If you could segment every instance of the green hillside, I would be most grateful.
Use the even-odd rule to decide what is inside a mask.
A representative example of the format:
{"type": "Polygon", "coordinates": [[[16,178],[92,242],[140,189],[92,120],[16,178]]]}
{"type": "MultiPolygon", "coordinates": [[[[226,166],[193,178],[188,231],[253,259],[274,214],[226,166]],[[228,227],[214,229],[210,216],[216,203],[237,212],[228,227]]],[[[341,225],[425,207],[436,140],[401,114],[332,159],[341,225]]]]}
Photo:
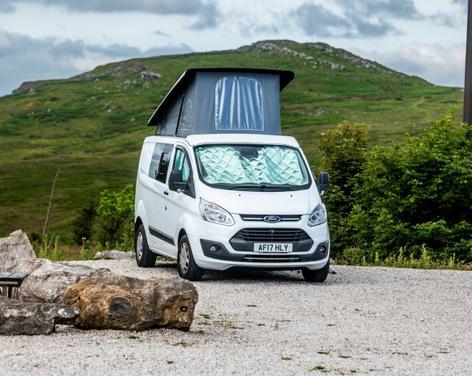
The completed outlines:
{"type": "Polygon", "coordinates": [[[285,134],[296,136],[314,167],[318,159],[317,141],[319,133],[338,123],[347,120],[371,124],[371,143],[382,143],[407,133],[414,133],[450,109],[459,117],[463,94],[458,89],[435,86],[419,78],[407,76],[342,50],[319,43],[301,44],[289,41],[263,41],[236,50],[130,60],[101,66],[90,72],[65,80],[25,83],[14,94],[0,98],[0,235],[17,228],[40,232],[46,214],[51,184],[59,166],[61,170],[56,188],[55,200],[49,228],[67,240],[71,222],[76,214],[77,209],[84,206],[104,188],[119,188],[134,181],[139,151],[143,138],[154,133],[155,129],[146,127],[147,119],[182,71],[190,67],[212,67],[221,66],[289,69],[295,71],[295,79],[283,92],[282,120],[285,134]]]}

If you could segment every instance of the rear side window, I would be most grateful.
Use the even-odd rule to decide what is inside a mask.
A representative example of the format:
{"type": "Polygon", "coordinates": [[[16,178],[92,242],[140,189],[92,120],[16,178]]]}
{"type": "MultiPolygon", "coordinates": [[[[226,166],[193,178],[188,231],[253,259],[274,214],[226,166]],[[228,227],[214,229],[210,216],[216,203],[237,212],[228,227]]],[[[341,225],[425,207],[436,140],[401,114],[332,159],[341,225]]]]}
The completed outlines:
{"type": "Polygon", "coordinates": [[[171,154],[173,149],[173,144],[156,143],[150,165],[149,172],[150,177],[164,183],[166,182],[167,172],[171,154]]]}
{"type": "Polygon", "coordinates": [[[154,143],[144,143],[142,148],[139,165],[140,172],[145,175],[149,175],[148,174],[150,163],[154,149],[155,146],[154,143]]]}

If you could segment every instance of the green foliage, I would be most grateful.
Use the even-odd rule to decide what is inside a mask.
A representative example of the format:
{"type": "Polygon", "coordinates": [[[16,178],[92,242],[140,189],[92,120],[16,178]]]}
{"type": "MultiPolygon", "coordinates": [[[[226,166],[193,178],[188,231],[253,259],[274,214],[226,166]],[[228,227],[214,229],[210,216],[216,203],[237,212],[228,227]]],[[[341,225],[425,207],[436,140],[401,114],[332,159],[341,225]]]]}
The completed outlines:
{"type": "Polygon", "coordinates": [[[130,185],[120,191],[113,191],[105,190],[100,194],[99,203],[97,210],[97,223],[94,236],[102,245],[107,243],[120,249],[128,250],[132,248],[134,236],[134,187],[130,185]]]}
{"type": "Polygon", "coordinates": [[[53,260],[62,259],[62,253],[59,244],[60,240],[59,236],[53,235],[54,236],[49,236],[46,234],[42,240],[42,242],[39,247],[38,251],[36,252],[38,258],[44,258],[53,260]]]}
{"type": "Polygon", "coordinates": [[[472,181],[472,126],[456,122],[448,115],[434,123],[419,136],[407,136],[402,144],[376,147],[366,156],[363,137],[356,138],[362,142],[354,142],[355,138],[346,129],[356,127],[344,125],[324,139],[323,153],[331,153],[327,167],[333,167],[333,196],[327,199],[331,221],[331,228],[335,250],[344,249],[341,257],[356,263],[385,261],[400,262],[405,259],[418,261],[418,265],[439,261],[448,263],[451,259],[468,262],[472,261],[472,192],[470,188],[472,181]],[[344,150],[338,154],[338,148],[344,150]]]}
{"type": "Polygon", "coordinates": [[[406,138],[405,143],[375,148],[362,175],[362,183],[356,188],[356,203],[350,219],[352,224],[357,230],[353,239],[360,248],[368,249],[370,254],[377,252],[384,258],[392,255],[392,250],[403,248],[405,252],[419,258],[425,248],[434,259],[446,259],[454,255],[460,260],[472,261],[472,196],[470,187],[472,182],[472,126],[456,123],[449,115],[437,121],[420,136],[406,138]]]}
{"type": "Polygon", "coordinates": [[[367,266],[378,266],[404,268],[429,269],[446,269],[471,270],[471,264],[463,261],[458,261],[454,254],[447,259],[439,260],[433,260],[433,258],[424,245],[421,250],[421,254],[419,258],[415,258],[413,254],[408,257],[405,256],[403,249],[402,249],[382,260],[377,252],[373,260],[368,261],[362,249],[353,247],[345,250],[341,257],[337,258],[336,263],[341,264],[367,266]]]}
{"type": "Polygon", "coordinates": [[[330,175],[330,193],[326,196],[325,201],[328,208],[331,232],[332,244],[332,251],[334,256],[340,251],[351,244],[352,231],[350,228],[348,220],[349,215],[355,202],[353,192],[355,188],[359,183],[359,175],[362,170],[367,158],[367,151],[368,129],[366,125],[344,123],[329,131],[321,135],[320,144],[320,148],[322,155],[321,170],[329,171],[330,175]]]}
{"type": "Polygon", "coordinates": [[[79,209],[79,213],[75,219],[72,223],[72,232],[74,237],[74,241],[78,244],[82,243],[88,239],[89,241],[92,237],[92,227],[94,219],[96,215],[96,205],[94,201],[90,201],[86,207],[79,209]]]}
{"type": "Polygon", "coordinates": [[[79,258],[82,260],[88,260],[93,259],[94,255],[95,257],[95,252],[91,245],[91,243],[89,240],[85,240],[85,237],[82,242],[82,245],[79,254],[79,258]]]}

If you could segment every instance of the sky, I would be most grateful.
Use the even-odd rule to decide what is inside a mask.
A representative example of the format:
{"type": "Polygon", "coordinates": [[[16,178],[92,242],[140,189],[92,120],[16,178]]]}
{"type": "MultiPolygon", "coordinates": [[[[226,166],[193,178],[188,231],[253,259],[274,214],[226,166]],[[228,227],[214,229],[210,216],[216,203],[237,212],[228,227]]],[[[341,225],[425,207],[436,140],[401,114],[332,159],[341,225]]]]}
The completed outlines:
{"type": "Polygon", "coordinates": [[[0,0],[0,95],[7,95],[24,81],[67,77],[92,69],[97,65],[137,57],[231,49],[266,39],[288,39],[300,42],[324,42],[347,50],[405,73],[422,77],[435,84],[463,87],[464,71],[467,0],[245,0],[0,0]]]}

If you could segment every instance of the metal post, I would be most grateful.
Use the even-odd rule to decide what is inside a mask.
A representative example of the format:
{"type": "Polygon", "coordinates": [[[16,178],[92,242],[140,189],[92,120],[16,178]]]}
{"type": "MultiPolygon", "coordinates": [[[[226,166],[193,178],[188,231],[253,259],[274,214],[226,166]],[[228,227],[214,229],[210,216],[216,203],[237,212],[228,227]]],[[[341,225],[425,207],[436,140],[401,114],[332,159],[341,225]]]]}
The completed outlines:
{"type": "Polygon", "coordinates": [[[464,97],[464,108],[463,117],[464,123],[472,124],[472,0],[468,0],[468,13],[467,32],[466,51],[465,74],[464,97]]]}

